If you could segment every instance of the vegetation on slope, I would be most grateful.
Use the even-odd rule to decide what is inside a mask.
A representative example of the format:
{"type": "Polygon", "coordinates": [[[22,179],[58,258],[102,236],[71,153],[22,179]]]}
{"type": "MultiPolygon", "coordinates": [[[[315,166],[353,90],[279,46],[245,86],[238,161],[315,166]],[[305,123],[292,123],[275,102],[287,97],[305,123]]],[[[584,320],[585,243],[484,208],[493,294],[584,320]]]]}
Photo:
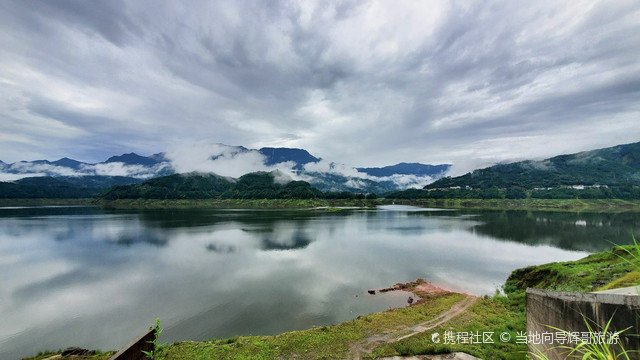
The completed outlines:
{"type": "Polygon", "coordinates": [[[122,185],[135,184],[141,182],[141,180],[129,177],[113,176],[72,176],[58,177],[44,176],[42,177],[33,177],[25,178],[11,182],[0,182],[0,199],[68,199],[91,198],[96,196],[109,187],[116,185],[122,185]]]}
{"type": "MultiPolygon", "coordinates": [[[[573,185],[608,185],[611,193],[609,197],[625,198],[625,189],[630,192],[629,197],[638,198],[638,185],[640,185],[640,142],[568,155],[562,155],[540,161],[526,161],[497,165],[483,169],[476,170],[463,176],[441,179],[425,187],[430,189],[468,186],[475,189],[489,189],[493,188],[504,189],[516,188],[525,189],[543,188],[573,185]]],[[[594,195],[606,197],[608,193],[602,189],[601,193],[594,190],[594,195]]]]}
{"type": "MultiPolygon", "coordinates": [[[[324,193],[304,181],[293,181],[286,175],[278,171],[272,172],[259,172],[246,174],[237,179],[223,177],[213,174],[194,173],[184,174],[177,174],[151,179],[139,185],[119,186],[114,187],[102,194],[100,198],[104,200],[137,199],[322,199],[365,199],[366,195],[348,192],[330,192],[324,193]]],[[[370,195],[370,199],[376,195],[370,195]]]]}
{"type": "Polygon", "coordinates": [[[382,202],[427,207],[462,209],[508,210],[535,210],[565,212],[609,212],[640,211],[640,201],[636,200],[608,199],[409,199],[387,198],[381,200],[382,202]]]}

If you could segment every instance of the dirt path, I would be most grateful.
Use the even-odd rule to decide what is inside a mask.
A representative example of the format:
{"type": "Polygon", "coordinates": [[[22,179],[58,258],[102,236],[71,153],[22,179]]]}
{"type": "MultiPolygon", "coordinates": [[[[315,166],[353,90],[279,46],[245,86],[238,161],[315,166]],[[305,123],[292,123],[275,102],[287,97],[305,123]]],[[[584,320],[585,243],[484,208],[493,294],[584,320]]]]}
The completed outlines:
{"type": "Polygon", "coordinates": [[[468,294],[464,299],[455,304],[448,310],[441,313],[432,319],[412,326],[404,327],[389,333],[372,335],[350,346],[350,352],[353,359],[361,359],[362,355],[370,353],[377,347],[386,343],[393,343],[440,326],[461,314],[473,304],[477,301],[477,297],[468,294]]]}

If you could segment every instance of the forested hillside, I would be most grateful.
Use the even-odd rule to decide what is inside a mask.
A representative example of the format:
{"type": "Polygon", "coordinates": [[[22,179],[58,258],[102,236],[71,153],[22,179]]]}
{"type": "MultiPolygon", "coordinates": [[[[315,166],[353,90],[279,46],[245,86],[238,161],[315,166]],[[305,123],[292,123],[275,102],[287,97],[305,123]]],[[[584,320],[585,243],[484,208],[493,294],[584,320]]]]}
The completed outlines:
{"type": "Polygon", "coordinates": [[[597,185],[619,186],[640,185],[640,142],[568,155],[562,155],[540,161],[524,161],[507,164],[502,164],[483,169],[479,169],[459,177],[449,177],[441,179],[425,187],[426,189],[443,188],[459,186],[486,189],[491,187],[506,188],[515,186],[527,189],[554,187],[564,185],[597,185]]]}
{"type": "Polygon", "coordinates": [[[283,178],[283,173],[276,172],[257,172],[244,175],[237,179],[223,177],[213,174],[194,173],[184,174],[176,174],[148,180],[139,185],[119,186],[114,187],[100,197],[105,200],[132,199],[142,198],[147,199],[200,199],[223,198],[250,199],[279,199],[296,198],[303,199],[324,197],[323,193],[304,181],[293,181],[283,178]]]}
{"type": "Polygon", "coordinates": [[[0,182],[0,198],[10,198],[14,199],[27,198],[47,198],[60,199],[65,198],[69,199],[74,198],[90,198],[98,195],[105,190],[116,185],[124,185],[140,183],[142,180],[130,177],[110,176],[79,176],[57,177],[44,176],[42,177],[33,177],[25,178],[11,182],[0,182]]]}

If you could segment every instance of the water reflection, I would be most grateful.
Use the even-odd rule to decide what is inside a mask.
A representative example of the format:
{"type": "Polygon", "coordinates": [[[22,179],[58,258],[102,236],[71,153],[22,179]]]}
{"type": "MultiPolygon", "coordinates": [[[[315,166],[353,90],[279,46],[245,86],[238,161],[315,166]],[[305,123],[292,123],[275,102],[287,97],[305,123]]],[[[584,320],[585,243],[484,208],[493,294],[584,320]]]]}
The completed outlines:
{"type": "Polygon", "coordinates": [[[486,212],[479,215],[482,222],[473,229],[480,234],[487,235],[493,238],[533,245],[549,245],[563,249],[595,252],[609,249],[615,244],[633,244],[632,234],[640,228],[640,218],[637,213],[565,213],[543,212],[511,211],[507,212],[486,212]]]}
{"type": "Polygon", "coordinates": [[[629,242],[639,220],[636,214],[565,214],[561,213],[430,211],[392,208],[383,211],[353,210],[334,212],[300,211],[227,211],[219,210],[122,212],[72,208],[0,209],[0,359],[11,359],[33,354],[40,350],[75,346],[108,349],[121,347],[160,316],[166,329],[162,341],[223,337],[241,334],[268,334],[341,322],[366,313],[406,304],[405,294],[366,295],[366,290],[422,277],[442,286],[477,294],[492,293],[515,268],[540,263],[581,258],[588,252],[612,247],[608,241],[629,242]]]}

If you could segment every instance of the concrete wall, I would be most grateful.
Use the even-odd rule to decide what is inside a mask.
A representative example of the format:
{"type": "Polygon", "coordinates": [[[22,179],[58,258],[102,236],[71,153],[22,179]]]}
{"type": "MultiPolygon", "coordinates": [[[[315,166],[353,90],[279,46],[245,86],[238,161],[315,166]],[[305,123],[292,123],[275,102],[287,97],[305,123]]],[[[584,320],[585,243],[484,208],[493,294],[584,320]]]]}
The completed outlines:
{"type": "Polygon", "coordinates": [[[141,351],[150,351],[154,349],[154,344],[150,343],[155,339],[155,332],[151,327],[149,330],[136,339],[108,359],[111,360],[149,360],[141,351]]]}
{"type": "MultiPolygon", "coordinates": [[[[536,289],[526,289],[527,334],[556,333],[549,326],[572,332],[588,332],[583,316],[588,319],[592,320],[591,326],[594,332],[600,332],[611,318],[612,319],[609,331],[613,332],[631,327],[620,336],[620,343],[627,350],[640,350],[640,296],[632,295],[565,292],[560,292],[536,289]]],[[[551,359],[562,359],[566,357],[567,350],[550,349],[555,346],[562,345],[558,342],[551,344],[541,340],[542,344],[535,344],[529,343],[529,352],[535,352],[535,348],[543,351],[551,359]]],[[[640,359],[640,354],[632,354],[631,359],[640,359]]]]}

